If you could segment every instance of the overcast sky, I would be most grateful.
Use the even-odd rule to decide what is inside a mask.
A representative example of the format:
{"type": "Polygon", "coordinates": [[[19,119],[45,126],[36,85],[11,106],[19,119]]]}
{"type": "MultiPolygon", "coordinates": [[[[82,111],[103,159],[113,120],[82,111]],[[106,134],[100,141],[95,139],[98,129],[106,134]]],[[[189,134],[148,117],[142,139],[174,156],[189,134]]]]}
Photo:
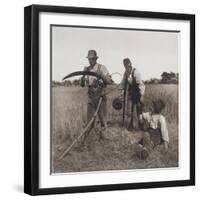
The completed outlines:
{"type": "Polygon", "coordinates": [[[52,31],[52,79],[60,81],[66,75],[74,71],[81,70],[86,66],[88,66],[88,62],[86,58],[89,49],[95,49],[99,57],[98,62],[106,66],[110,73],[118,72],[122,74],[124,70],[122,60],[126,57],[130,58],[134,66],[141,72],[143,81],[152,78],[160,78],[160,76],[163,71],[170,72],[178,72],[178,43],[179,33],[171,32],[140,31],[136,30],[119,30],[103,29],[68,27],[57,27],[53,26],[52,31]]]}

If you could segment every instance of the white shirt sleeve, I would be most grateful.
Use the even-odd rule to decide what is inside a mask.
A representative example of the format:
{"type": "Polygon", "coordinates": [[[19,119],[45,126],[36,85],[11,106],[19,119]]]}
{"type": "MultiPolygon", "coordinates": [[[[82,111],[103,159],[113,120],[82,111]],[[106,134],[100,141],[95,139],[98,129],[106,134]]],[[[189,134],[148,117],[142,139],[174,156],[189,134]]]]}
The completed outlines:
{"type": "Polygon", "coordinates": [[[106,81],[107,79],[107,83],[111,83],[111,76],[108,71],[106,67],[103,65],[101,65],[100,71],[102,76],[105,77],[106,81]]]}
{"type": "Polygon", "coordinates": [[[136,82],[139,86],[141,96],[142,95],[144,95],[145,91],[145,86],[142,79],[141,75],[138,69],[135,69],[134,75],[136,79],[136,82]]]}
{"type": "MultiPolygon", "coordinates": [[[[145,86],[142,80],[140,72],[139,73],[138,69],[135,69],[134,74],[135,80],[136,78],[136,82],[138,85],[140,90],[140,94],[143,96],[145,92],[145,86]]],[[[131,74],[128,78],[128,81],[131,85],[132,81],[132,76],[131,74]]]]}
{"type": "Polygon", "coordinates": [[[104,65],[101,65],[101,66],[100,70],[102,75],[105,76],[107,76],[109,73],[107,69],[104,65]]]}
{"type": "Polygon", "coordinates": [[[142,80],[141,75],[138,69],[135,69],[134,73],[135,79],[136,77],[136,82],[139,84],[141,84],[142,80]]]}
{"type": "Polygon", "coordinates": [[[167,126],[166,122],[165,117],[161,115],[160,117],[160,121],[159,119],[161,128],[162,139],[167,142],[169,142],[169,138],[167,126]]]}

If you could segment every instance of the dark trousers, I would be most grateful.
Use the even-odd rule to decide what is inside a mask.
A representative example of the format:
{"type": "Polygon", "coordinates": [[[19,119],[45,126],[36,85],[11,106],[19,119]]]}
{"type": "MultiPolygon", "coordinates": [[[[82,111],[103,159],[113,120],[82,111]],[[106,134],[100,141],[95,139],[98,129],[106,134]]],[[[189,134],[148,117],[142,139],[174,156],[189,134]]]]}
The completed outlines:
{"type": "Polygon", "coordinates": [[[147,132],[144,132],[140,141],[138,142],[140,143],[135,144],[134,149],[136,156],[141,159],[146,159],[156,146],[161,144],[162,143],[162,139],[160,130],[158,129],[153,129],[149,128],[147,132]]]}
{"type": "Polygon", "coordinates": [[[160,129],[154,129],[150,128],[145,132],[144,131],[143,136],[139,143],[140,144],[144,147],[146,147],[149,152],[153,150],[156,146],[161,144],[162,142],[161,132],[160,129]]]}
{"type": "Polygon", "coordinates": [[[128,123],[128,128],[131,127],[138,129],[139,127],[139,116],[142,112],[143,108],[143,102],[139,101],[137,101],[133,106],[132,104],[132,100],[131,96],[128,96],[127,98],[126,113],[127,115],[126,120],[129,124],[128,123]],[[134,120],[131,122],[134,124],[130,124],[129,122],[129,119],[131,119],[133,117],[134,120]],[[137,115],[135,118],[134,111],[136,108],[136,115],[137,115]],[[133,112],[132,110],[133,108],[133,112]]]}

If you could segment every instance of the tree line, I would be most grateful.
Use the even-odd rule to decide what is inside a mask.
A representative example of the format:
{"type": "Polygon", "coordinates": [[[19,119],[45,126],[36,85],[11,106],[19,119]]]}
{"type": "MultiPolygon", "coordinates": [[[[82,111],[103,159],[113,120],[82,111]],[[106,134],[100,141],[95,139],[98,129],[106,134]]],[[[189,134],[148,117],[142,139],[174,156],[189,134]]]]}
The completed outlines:
{"type": "MultiPolygon", "coordinates": [[[[156,78],[152,78],[143,82],[145,82],[145,84],[178,84],[178,73],[171,72],[167,73],[169,72],[163,72],[160,79],[156,78]]],[[[75,79],[73,80],[69,80],[61,81],[63,82],[53,80],[52,83],[52,87],[62,87],[60,86],[67,87],[76,86],[80,86],[81,81],[79,80],[81,79],[75,79]]]]}
{"type": "Polygon", "coordinates": [[[164,72],[161,74],[161,78],[160,79],[156,78],[151,78],[150,80],[146,80],[145,83],[148,84],[178,84],[178,81],[179,77],[178,73],[171,72],[167,73],[169,72],[164,72]]]}

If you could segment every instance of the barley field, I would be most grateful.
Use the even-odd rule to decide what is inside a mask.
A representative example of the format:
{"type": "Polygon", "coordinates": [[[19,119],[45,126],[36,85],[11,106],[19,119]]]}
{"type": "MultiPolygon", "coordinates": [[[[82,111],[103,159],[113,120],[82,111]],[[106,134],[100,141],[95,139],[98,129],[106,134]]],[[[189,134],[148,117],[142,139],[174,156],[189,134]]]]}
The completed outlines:
{"type": "Polygon", "coordinates": [[[115,89],[116,86],[110,86],[107,90],[111,92],[108,95],[108,126],[107,130],[103,132],[104,139],[100,139],[99,135],[100,127],[97,119],[95,126],[87,137],[84,145],[82,139],[79,140],[65,157],[61,159],[58,159],[62,154],[79,135],[83,129],[86,123],[87,97],[87,88],[75,87],[52,87],[52,118],[51,143],[52,173],[82,172],[89,171],[115,170],[134,169],[160,168],[173,167],[178,167],[178,85],[155,84],[151,85],[147,85],[144,99],[145,107],[145,111],[149,111],[152,106],[151,101],[160,98],[166,102],[166,106],[162,113],[166,117],[170,140],[170,144],[168,152],[164,152],[161,146],[156,147],[155,149],[145,161],[137,158],[134,153],[134,143],[140,139],[141,135],[141,131],[129,131],[120,125],[122,120],[122,111],[117,111],[112,108],[112,100],[120,94],[119,90],[115,89]]]}

